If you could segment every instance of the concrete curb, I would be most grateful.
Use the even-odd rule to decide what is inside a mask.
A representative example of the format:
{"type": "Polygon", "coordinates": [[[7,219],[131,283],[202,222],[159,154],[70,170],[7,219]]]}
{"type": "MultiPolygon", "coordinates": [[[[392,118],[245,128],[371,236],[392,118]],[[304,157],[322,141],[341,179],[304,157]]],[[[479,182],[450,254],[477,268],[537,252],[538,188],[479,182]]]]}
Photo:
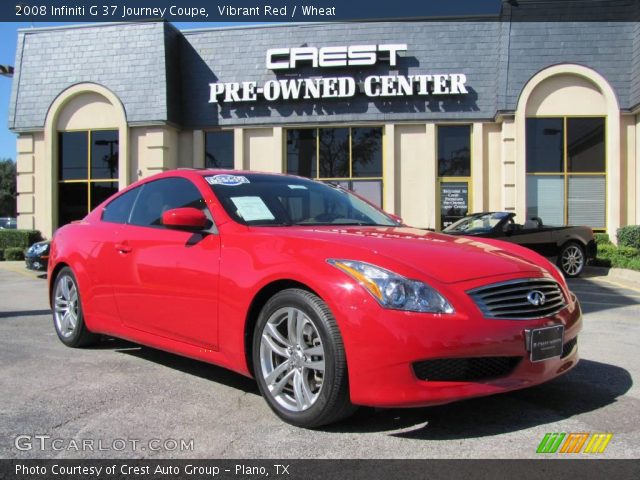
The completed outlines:
{"type": "Polygon", "coordinates": [[[614,268],[600,267],[586,266],[582,276],[585,278],[600,278],[618,283],[631,288],[640,289],[640,272],[628,269],[614,268]]]}

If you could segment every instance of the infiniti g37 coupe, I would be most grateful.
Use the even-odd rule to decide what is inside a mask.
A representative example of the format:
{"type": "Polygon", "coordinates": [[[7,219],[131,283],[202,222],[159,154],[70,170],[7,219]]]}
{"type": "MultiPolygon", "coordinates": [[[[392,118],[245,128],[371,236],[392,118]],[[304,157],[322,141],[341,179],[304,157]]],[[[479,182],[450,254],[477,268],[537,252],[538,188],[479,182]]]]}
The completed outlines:
{"type": "Polygon", "coordinates": [[[582,324],[580,305],[555,266],[529,249],[491,239],[444,235],[408,227],[347,190],[299,177],[270,174],[208,170],[169,171],[135,183],[104,202],[81,221],[61,227],[53,236],[48,269],[55,330],[63,343],[75,348],[95,342],[102,333],[216,364],[255,378],[268,405],[284,420],[297,426],[314,427],[341,420],[358,406],[401,407],[434,405],[533,386],[561,375],[578,364],[577,336],[582,324]]]}

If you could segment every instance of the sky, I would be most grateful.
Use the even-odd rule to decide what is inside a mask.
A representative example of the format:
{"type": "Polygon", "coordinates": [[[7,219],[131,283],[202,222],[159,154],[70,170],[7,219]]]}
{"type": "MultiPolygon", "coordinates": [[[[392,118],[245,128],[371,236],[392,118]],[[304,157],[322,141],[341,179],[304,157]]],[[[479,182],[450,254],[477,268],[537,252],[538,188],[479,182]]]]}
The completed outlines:
{"type": "MultiPolygon", "coordinates": [[[[9,158],[15,161],[16,157],[16,135],[8,130],[8,113],[11,91],[12,79],[7,77],[0,76],[0,159],[9,158]]],[[[17,30],[20,28],[60,26],[66,23],[25,22],[19,23],[0,22],[0,65],[15,65],[15,56],[17,37],[17,30]]],[[[200,23],[196,22],[190,23],[185,23],[177,22],[173,24],[180,29],[189,29],[233,25],[238,25],[241,23],[200,23]]]]}
{"type": "MultiPolygon", "coordinates": [[[[4,77],[0,76],[0,159],[6,158],[10,158],[15,161],[16,157],[16,148],[15,135],[8,130],[8,112],[11,89],[12,79],[8,77],[4,77]]],[[[17,28],[29,27],[29,23],[0,23],[0,65],[14,65],[17,36],[17,28]]]]}

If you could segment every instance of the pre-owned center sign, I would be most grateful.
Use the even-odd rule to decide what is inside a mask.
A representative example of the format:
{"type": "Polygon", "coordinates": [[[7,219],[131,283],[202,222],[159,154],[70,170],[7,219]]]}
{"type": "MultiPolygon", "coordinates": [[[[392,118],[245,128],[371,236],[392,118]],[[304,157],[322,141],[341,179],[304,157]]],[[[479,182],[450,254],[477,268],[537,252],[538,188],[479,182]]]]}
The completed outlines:
{"type": "MultiPolygon", "coordinates": [[[[431,74],[397,75],[370,75],[357,82],[353,76],[348,76],[276,79],[267,81],[260,85],[254,81],[210,83],[210,94],[209,103],[254,102],[261,98],[269,101],[309,99],[347,98],[355,96],[358,91],[369,97],[398,97],[418,95],[458,95],[468,93],[466,86],[467,77],[461,73],[435,73],[431,74]]],[[[329,68],[366,67],[385,62],[391,67],[397,67],[399,53],[407,50],[407,44],[382,44],[378,45],[362,45],[317,47],[277,48],[266,50],[266,67],[273,71],[292,70],[307,66],[320,69],[329,68]]]]}

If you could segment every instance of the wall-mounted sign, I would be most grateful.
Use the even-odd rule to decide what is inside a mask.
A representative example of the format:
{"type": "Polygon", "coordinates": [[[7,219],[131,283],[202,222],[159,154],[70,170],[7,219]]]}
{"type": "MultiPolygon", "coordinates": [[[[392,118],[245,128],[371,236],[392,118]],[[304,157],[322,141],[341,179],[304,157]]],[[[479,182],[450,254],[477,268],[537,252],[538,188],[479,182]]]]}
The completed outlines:
{"type": "Polygon", "coordinates": [[[469,187],[467,182],[442,182],[440,188],[441,218],[441,229],[444,229],[463,217],[467,215],[469,208],[469,187]]]}
{"type": "Polygon", "coordinates": [[[378,60],[386,59],[392,67],[396,65],[398,52],[407,50],[407,44],[388,44],[384,45],[367,45],[335,46],[318,48],[314,47],[282,48],[268,49],[266,55],[266,62],[267,68],[272,70],[289,69],[294,69],[300,64],[310,63],[314,68],[355,66],[368,66],[376,64],[378,60]]]}
{"type": "MultiPolygon", "coordinates": [[[[210,83],[210,94],[209,103],[254,102],[261,98],[270,101],[308,99],[349,98],[355,96],[358,92],[372,98],[381,97],[393,97],[439,95],[458,95],[468,93],[466,86],[466,75],[459,73],[436,73],[432,74],[400,75],[369,75],[359,82],[351,76],[305,78],[269,80],[260,85],[254,81],[210,83]]],[[[266,50],[266,68],[273,70],[292,70],[304,66],[310,66],[314,68],[333,68],[357,66],[372,66],[378,63],[388,63],[392,68],[397,65],[398,53],[407,50],[407,44],[383,44],[379,45],[353,45],[349,46],[278,48],[266,50]]]]}

